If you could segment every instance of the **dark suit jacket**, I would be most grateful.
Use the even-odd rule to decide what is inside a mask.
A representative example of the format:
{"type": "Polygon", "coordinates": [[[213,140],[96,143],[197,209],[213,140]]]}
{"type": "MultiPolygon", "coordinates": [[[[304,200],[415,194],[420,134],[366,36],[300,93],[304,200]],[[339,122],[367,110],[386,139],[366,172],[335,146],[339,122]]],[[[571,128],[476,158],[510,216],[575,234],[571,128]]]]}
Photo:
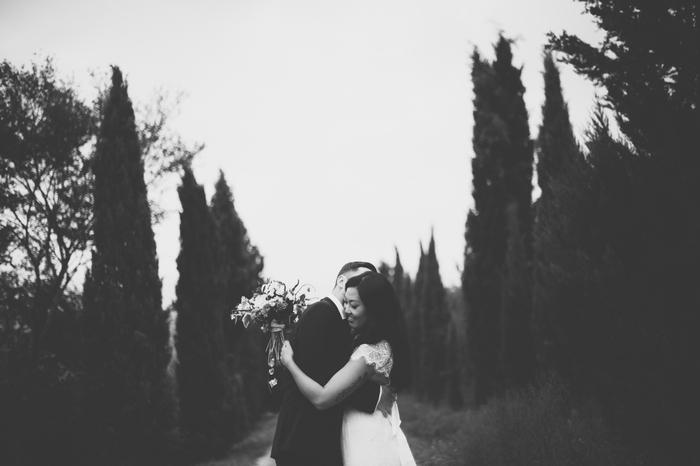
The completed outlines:
{"type": "MultiPolygon", "coordinates": [[[[280,374],[280,384],[283,390],[283,397],[273,444],[271,456],[281,463],[285,460],[295,460],[310,466],[343,466],[340,447],[343,410],[344,403],[340,403],[326,410],[317,410],[300,392],[292,377],[286,370],[280,374]]],[[[294,351],[294,359],[302,371],[321,385],[325,385],[335,373],[346,364],[350,356],[351,344],[350,329],[346,321],[342,319],[336,306],[329,298],[325,298],[308,307],[292,330],[289,339],[294,351]]],[[[373,413],[379,397],[379,385],[372,383],[365,383],[345,401],[362,412],[373,413]]]]}

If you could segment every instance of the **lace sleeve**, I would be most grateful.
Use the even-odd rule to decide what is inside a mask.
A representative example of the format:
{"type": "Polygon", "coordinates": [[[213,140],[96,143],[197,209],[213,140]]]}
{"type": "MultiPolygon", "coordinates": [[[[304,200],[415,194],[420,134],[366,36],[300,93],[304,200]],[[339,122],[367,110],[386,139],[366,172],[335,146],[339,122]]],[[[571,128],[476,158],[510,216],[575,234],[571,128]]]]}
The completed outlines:
{"type": "Polygon", "coordinates": [[[387,377],[389,377],[393,363],[393,360],[390,346],[385,340],[376,344],[363,344],[356,348],[351,356],[351,360],[357,360],[363,357],[367,364],[373,367],[375,371],[387,377]]]}

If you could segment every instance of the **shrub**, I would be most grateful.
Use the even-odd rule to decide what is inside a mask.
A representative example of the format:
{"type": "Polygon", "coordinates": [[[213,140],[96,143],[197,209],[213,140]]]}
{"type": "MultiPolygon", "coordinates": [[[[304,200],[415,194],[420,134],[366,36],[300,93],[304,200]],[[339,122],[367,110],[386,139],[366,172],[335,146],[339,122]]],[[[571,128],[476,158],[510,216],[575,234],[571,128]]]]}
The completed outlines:
{"type": "Polygon", "coordinates": [[[619,465],[621,458],[618,446],[604,420],[599,405],[593,401],[581,402],[574,399],[565,383],[557,375],[550,374],[540,378],[536,384],[523,391],[512,392],[503,397],[494,399],[481,408],[467,414],[465,421],[465,439],[462,458],[464,463],[473,466],[530,465],[548,466],[619,465]]]}

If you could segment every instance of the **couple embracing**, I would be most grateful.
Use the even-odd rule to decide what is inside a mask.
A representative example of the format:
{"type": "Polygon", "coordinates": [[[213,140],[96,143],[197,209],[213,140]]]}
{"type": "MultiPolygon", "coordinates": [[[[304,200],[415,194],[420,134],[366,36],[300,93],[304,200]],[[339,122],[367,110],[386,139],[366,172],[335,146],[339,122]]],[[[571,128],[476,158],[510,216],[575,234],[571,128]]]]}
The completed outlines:
{"type": "Polygon", "coordinates": [[[399,303],[392,285],[371,263],[353,262],[344,265],[338,273],[332,293],[306,309],[293,328],[282,350],[281,361],[286,368],[281,377],[283,396],[271,455],[279,466],[415,466],[415,462],[400,426],[400,421],[394,393],[408,386],[411,376],[406,327],[399,303]]]}

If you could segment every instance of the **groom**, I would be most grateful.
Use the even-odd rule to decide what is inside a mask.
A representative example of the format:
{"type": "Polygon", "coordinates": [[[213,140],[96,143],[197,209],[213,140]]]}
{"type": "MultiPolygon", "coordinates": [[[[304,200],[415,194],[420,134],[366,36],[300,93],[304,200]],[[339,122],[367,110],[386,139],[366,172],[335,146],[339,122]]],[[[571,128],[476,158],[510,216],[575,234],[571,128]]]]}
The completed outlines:
{"type": "MultiPolygon", "coordinates": [[[[343,413],[343,402],[325,410],[317,410],[301,393],[289,373],[285,371],[280,376],[283,398],[272,448],[271,457],[275,459],[277,466],[342,466],[341,447],[341,429],[343,413]]],[[[350,328],[345,320],[343,309],[346,281],[355,275],[376,269],[372,264],[365,262],[351,262],[344,265],[339,272],[331,294],[306,309],[297,323],[292,329],[289,339],[294,351],[294,358],[301,370],[321,385],[325,385],[335,373],[341,369],[349,359],[351,344],[350,328]]],[[[378,407],[381,391],[379,384],[367,382],[345,401],[360,411],[371,413],[378,407]]],[[[382,405],[388,407],[393,400],[389,391],[384,389],[382,405]]]]}

